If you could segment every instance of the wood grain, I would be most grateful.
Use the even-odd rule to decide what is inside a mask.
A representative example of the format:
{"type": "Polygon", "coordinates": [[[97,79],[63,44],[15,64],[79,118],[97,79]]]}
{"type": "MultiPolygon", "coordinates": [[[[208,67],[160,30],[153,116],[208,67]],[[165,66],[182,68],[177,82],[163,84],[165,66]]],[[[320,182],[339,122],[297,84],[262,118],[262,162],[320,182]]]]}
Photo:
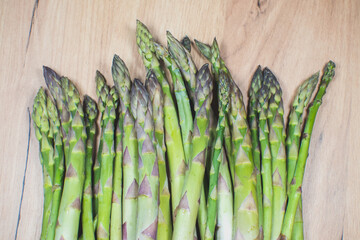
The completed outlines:
{"type": "MultiPolygon", "coordinates": [[[[303,185],[305,233],[306,239],[347,239],[356,239],[360,234],[360,208],[358,204],[360,200],[360,163],[357,157],[360,153],[360,129],[359,96],[360,86],[358,74],[360,59],[360,1],[355,0],[333,1],[320,0],[288,1],[284,0],[198,1],[74,1],[1,1],[0,6],[0,59],[2,84],[0,88],[1,109],[0,124],[0,217],[0,239],[9,239],[15,236],[27,149],[28,119],[27,112],[39,87],[45,85],[42,75],[42,66],[46,65],[71,78],[82,92],[95,97],[95,70],[100,70],[112,84],[110,69],[113,55],[118,54],[127,64],[132,76],[144,79],[145,71],[137,52],[135,40],[135,20],[139,19],[145,23],[158,41],[165,44],[165,31],[170,30],[178,39],[186,35],[209,43],[216,36],[223,56],[245,96],[250,83],[250,78],[258,64],[270,67],[277,76],[283,89],[286,115],[298,84],[313,73],[323,68],[324,64],[331,58],[337,64],[335,80],[331,83],[316,121],[303,185]]],[[[38,158],[38,144],[32,132],[18,235],[18,239],[39,239],[42,211],[42,183],[41,168],[38,158]]],[[[206,61],[193,51],[195,61],[199,66],[206,61]]]]}

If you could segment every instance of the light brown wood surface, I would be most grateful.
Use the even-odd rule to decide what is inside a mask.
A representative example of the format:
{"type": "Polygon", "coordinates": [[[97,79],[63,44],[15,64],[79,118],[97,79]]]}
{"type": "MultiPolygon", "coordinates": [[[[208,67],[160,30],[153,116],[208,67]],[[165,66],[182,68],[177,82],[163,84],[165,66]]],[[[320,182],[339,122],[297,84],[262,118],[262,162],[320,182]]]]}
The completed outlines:
{"type": "MultiPolygon", "coordinates": [[[[43,197],[41,168],[38,157],[38,145],[31,122],[31,131],[27,171],[24,179],[29,129],[28,107],[32,111],[33,99],[39,87],[45,85],[42,75],[42,66],[47,65],[73,80],[81,92],[95,97],[95,70],[100,70],[112,84],[110,71],[113,54],[118,54],[127,63],[132,77],[144,79],[145,71],[136,48],[135,35],[136,19],[143,20],[158,41],[165,44],[165,32],[169,29],[178,39],[187,34],[191,39],[195,38],[210,43],[216,35],[223,56],[242,92],[246,95],[252,74],[258,65],[267,66],[275,73],[283,89],[286,115],[298,85],[313,73],[323,68],[324,64],[331,58],[337,64],[336,77],[329,87],[315,123],[303,186],[305,234],[306,239],[360,239],[360,161],[358,156],[360,152],[359,74],[360,66],[360,0],[345,1],[309,0],[298,1],[276,0],[206,1],[57,1],[0,1],[0,74],[1,78],[0,93],[0,218],[0,239],[13,239],[17,230],[17,239],[38,239],[40,235],[43,197]],[[24,190],[21,211],[19,208],[23,186],[24,190]],[[21,218],[17,229],[19,210],[21,218]]],[[[198,67],[205,62],[194,49],[193,54],[198,67]]]]}

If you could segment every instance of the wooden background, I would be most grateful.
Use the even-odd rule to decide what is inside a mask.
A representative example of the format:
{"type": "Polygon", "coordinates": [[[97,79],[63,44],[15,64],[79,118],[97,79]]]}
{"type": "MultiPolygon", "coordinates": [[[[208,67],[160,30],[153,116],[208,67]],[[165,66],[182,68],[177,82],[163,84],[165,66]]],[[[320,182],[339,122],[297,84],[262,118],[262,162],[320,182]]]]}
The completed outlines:
{"type": "MultiPolygon", "coordinates": [[[[127,64],[132,76],[144,79],[145,71],[136,49],[135,34],[136,18],[144,22],[157,40],[165,44],[165,32],[169,29],[178,39],[186,35],[210,43],[216,35],[223,57],[245,96],[249,85],[251,76],[258,64],[270,67],[277,76],[282,86],[287,114],[296,89],[303,80],[322,68],[330,58],[337,64],[336,77],[329,87],[316,121],[303,185],[305,233],[307,239],[360,239],[360,158],[359,102],[360,38],[360,1],[311,0],[291,1],[284,0],[182,1],[163,0],[159,1],[70,1],[29,1],[5,0],[0,2],[0,149],[0,239],[13,239],[17,233],[17,239],[38,239],[40,234],[42,211],[42,174],[38,156],[38,146],[31,123],[29,153],[26,174],[24,175],[27,157],[29,128],[28,108],[32,110],[33,99],[40,86],[45,86],[42,74],[42,66],[47,65],[73,80],[81,92],[95,97],[95,70],[100,70],[112,84],[110,71],[113,54],[117,53],[127,64]],[[22,206],[19,210],[23,188],[22,206]],[[20,219],[17,227],[19,212],[20,219]]],[[[198,66],[206,61],[193,51],[194,58],[198,66]]]]}

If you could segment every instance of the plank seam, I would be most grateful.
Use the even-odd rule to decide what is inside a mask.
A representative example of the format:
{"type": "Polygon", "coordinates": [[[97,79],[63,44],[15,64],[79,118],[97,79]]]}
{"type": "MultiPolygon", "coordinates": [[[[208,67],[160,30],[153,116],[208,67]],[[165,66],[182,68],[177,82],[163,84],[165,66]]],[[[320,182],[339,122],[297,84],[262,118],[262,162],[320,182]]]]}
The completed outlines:
{"type": "Polygon", "coordinates": [[[28,134],[27,149],[25,165],[23,178],[21,195],[20,200],[18,215],[17,223],[16,226],[15,237],[14,239],[16,240],[21,217],[21,211],[23,199],[25,184],[27,168],[28,162],[30,145],[31,127],[31,116],[30,112],[29,107],[27,108],[28,114],[28,120],[29,118],[28,125],[28,134]]]}
{"type": "Polygon", "coordinates": [[[33,8],[32,15],[31,19],[29,32],[26,46],[26,52],[27,52],[30,41],[31,34],[32,32],[32,28],[34,21],[35,15],[39,2],[39,0],[35,0],[35,2],[33,8]]]}

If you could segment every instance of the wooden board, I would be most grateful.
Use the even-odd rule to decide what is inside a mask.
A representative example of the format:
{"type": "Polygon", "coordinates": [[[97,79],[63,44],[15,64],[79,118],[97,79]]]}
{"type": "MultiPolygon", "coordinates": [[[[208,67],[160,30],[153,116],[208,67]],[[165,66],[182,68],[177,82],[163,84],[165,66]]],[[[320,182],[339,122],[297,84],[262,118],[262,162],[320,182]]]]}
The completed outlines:
{"type": "MultiPolygon", "coordinates": [[[[41,168],[38,158],[38,145],[31,126],[28,162],[26,158],[29,129],[28,110],[39,87],[45,86],[42,74],[42,66],[47,65],[73,80],[82,92],[95,97],[95,70],[100,70],[112,84],[110,70],[113,54],[119,54],[128,65],[132,77],[144,79],[145,71],[137,52],[135,38],[135,20],[139,19],[145,23],[158,41],[165,44],[165,31],[170,30],[178,39],[185,35],[210,43],[215,35],[219,43],[222,55],[230,69],[234,78],[245,95],[249,86],[251,76],[258,64],[270,67],[278,78],[283,89],[286,115],[296,89],[303,80],[322,68],[330,58],[337,64],[335,80],[331,83],[316,120],[303,186],[305,233],[306,239],[354,239],[360,236],[360,206],[360,163],[357,157],[360,153],[359,122],[360,86],[358,74],[360,59],[360,1],[355,0],[339,1],[314,0],[294,1],[279,0],[221,1],[114,1],[36,1],[1,1],[0,6],[0,62],[1,66],[0,143],[0,239],[13,239],[17,231],[17,239],[38,239],[40,234],[42,210],[42,183],[41,168]],[[23,187],[22,209],[19,209],[23,187]],[[20,210],[20,222],[16,227],[20,210]],[[27,170],[24,177],[26,162],[27,170]]],[[[206,61],[193,51],[195,61],[199,66],[206,61]]]]}

